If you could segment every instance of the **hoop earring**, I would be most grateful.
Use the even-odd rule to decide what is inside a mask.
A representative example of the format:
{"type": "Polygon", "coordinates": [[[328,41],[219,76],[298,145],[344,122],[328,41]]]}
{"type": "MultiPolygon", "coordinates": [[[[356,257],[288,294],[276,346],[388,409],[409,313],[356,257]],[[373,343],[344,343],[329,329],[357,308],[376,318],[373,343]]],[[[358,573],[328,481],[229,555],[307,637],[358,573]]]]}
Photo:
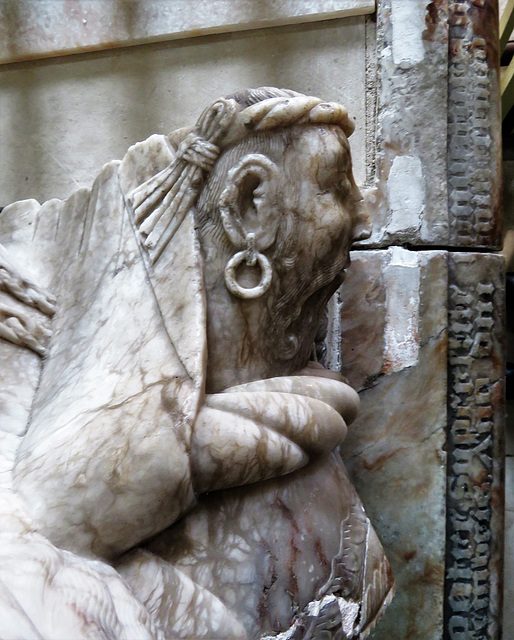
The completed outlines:
{"type": "Polygon", "coordinates": [[[237,253],[230,259],[225,268],[224,275],[225,283],[228,290],[237,297],[244,299],[254,299],[263,295],[269,288],[272,278],[272,267],[267,257],[261,253],[255,250],[255,237],[254,233],[248,233],[246,237],[247,249],[237,253]],[[257,263],[261,271],[261,279],[258,285],[252,288],[247,288],[240,285],[236,279],[236,269],[241,265],[244,260],[248,266],[255,266],[257,263]]]}

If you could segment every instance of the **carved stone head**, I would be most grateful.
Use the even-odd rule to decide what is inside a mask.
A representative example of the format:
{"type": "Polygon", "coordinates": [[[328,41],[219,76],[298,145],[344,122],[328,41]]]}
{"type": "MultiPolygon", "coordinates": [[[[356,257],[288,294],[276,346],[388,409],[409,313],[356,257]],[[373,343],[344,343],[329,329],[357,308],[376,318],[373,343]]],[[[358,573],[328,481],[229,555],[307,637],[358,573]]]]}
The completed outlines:
{"type": "MultiPolygon", "coordinates": [[[[58,602],[58,608],[27,609],[30,628],[51,629],[40,637],[74,637],[86,618],[90,627],[112,621],[112,637],[120,637],[119,609],[128,617],[126,637],[161,638],[153,622],[169,637],[186,627],[202,638],[260,637],[270,629],[307,628],[319,635],[328,619],[340,637],[364,636],[392,596],[394,587],[389,566],[335,448],[342,443],[359,406],[358,394],[333,373],[307,366],[325,304],[342,280],[352,242],[367,236],[367,218],[353,177],[348,137],[354,129],[343,106],[280,89],[260,88],[219,99],[205,110],[194,127],[151,138],[130,148],[124,159],[105,165],[91,190],[78,190],[68,201],[22,202],[8,207],[1,217],[0,278],[0,358],[7,364],[3,390],[16,450],[8,449],[13,500],[0,504],[11,542],[2,548],[8,579],[4,581],[23,602],[58,602]],[[13,577],[31,575],[30,585],[13,577]],[[195,594],[184,607],[184,593],[195,594]]],[[[0,596],[0,619],[13,599],[0,596]]]]}
{"type": "MultiPolygon", "coordinates": [[[[168,195],[162,200],[169,209],[176,202],[174,218],[178,220],[187,206],[194,206],[196,225],[203,252],[208,314],[209,370],[207,376],[207,389],[212,392],[235,383],[234,375],[252,379],[297,371],[307,364],[319,322],[327,301],[341,283],[351,243],[369,236],[368,221],[359,190],[354,181],[348,137],[354,129],[345,108],[291,91],[265,87],[243,91],[216,102],[204,112],[193,130],[181,130],[170,135],[178,147],[177,158],[188,166],[174,173],[179,176],[174,182],[173,169],[164,178],[168,195]]],[[[156,222],[155,191],[143,185],[145,200],[141,198],[141,187],[134,197],[135,210],[148,249],[157,257],[165,245],[156,230],[162,219],[156,222]],[[150,199],[152,207],[144,209],[150,199]]]]}

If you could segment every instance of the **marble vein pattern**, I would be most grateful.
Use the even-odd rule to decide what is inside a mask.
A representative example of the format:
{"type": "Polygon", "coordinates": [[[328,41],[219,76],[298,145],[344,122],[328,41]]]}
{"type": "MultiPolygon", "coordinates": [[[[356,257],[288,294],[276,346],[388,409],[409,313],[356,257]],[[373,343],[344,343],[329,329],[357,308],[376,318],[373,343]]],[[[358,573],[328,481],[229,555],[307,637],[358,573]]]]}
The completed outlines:
{"type": "Polygon", "coordinates": [[[446,434],[447,418],[448,272],[449,252],[441,250],[427,251],[410,251],[397,246],[385,250],[352,252],[352,265],[341,289],[339,310],[342,337],[340,370],[354,388],[360,392],[361,410],[341,449],[346,466],[384,545],[395,576],[397,594],[373,636],[379,639],[402,638],[421,640],[437,640],[444,636],[444,581],[446,538],[446,434]]]}
{"type": "Polygon", "coordinates": [[[0,335],[1,384],[0,493],[1,524],[0,619],[6,620],[5,638],[208,638],[367,638],[395,593],[392,572],[338,452],[359,412],[359,396],[340,376],[311,360],[327,302],[344,278],[351,243],[369,236],[369,220],[353,177],[348,139],[355,127],[343,106],[287,90],[265,87],[238,92],[207,107],[194,126],[133,145],[123,160],[106,164],[90,189],[80,189],[65,201],[21,201],[7,207],[0,215],[0,276],[4,331],[0,335]],[[228,287],[227,264],[238,258],[234,287],[228,287]]]}

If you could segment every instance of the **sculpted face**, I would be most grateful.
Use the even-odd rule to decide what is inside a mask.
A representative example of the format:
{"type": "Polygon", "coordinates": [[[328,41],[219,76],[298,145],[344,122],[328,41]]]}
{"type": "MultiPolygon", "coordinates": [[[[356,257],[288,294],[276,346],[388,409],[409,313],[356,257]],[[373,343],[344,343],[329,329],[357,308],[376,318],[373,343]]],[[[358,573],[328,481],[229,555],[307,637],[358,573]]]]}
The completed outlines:
{"type": "MultiPolygon", "coordinates": [[[[340,260],[347,255],[350,243],[360,237],[364,237],[363,225],[366,221],[360,205],[362,197],[352,177],[350,149],[345,136],[337,127],[312,126],[305,127],[285,152],[280,170],[281,216],[294,218],[296,225],[295,229],[290,229],[290,236],[296,236],[296,250],[305,252],[303,259],[320,266],[328,259],[340,260]]],[[[291,240],[278,237],[277,245],[291,240]]]]}
{"type": "Polygon", "coordinates": [[[349,146],[346,138],[338,127],[304,127],[284,156],[280,173],[281,179],[281,224],[277,238],[273,262],[276,273],[276,300],[270,307],[272,333],[277,336],[281,331],[285,338],[281,353],[284,358],[293,358],[299,367],[308,358],[321,313],[330,297],[342,282],[345,267],[349,265],[349,250],[353,241],[366,237],[368,220],[362,205],[362,197],[353,179],[349,146]]]}
{"type": "MultiPolygon", "coordinates": [[[[361,201],[362,197],[352,177],[350,149],[345,135],[337,125],[293,126],[259,140],[247,140],[240,148],[230,150],[215,171],[200,202],[201,236],[205,259],[209,325],[208,330],[209,362],[217,364],[225,371],[214,388],[238,382],[230,377],[230,370],[241,372],[247,365],[249,378],[265,377],[270,371],[288,374],[303,368],[308,362],[318,326],[326,304],[340,284],[349,261],[349,250],[353,241],[367,237],[369,221],[361,201]],[[245,236],[254,233],[256,250],[267,256],[273,271],[271,285],[264,295],[254,300],[238,299],[227,292],[223,282],[223,269],[236,251],[245,248],[245,236]],[[234,347],[232,328],[235,321],[244,326],[242,343],[234,347]],[[232,347],[236,350],[235,364],[227,354],[232,347]],[[223,345],[223,356],[216,358],[217,345],[223,345]],[[227,318],[227,308],[233,317],[227,318]]],[[[260,278],[260,269],[242,264],[237,273],[238,283],[247,288],[256,286],[260,278]]]]}

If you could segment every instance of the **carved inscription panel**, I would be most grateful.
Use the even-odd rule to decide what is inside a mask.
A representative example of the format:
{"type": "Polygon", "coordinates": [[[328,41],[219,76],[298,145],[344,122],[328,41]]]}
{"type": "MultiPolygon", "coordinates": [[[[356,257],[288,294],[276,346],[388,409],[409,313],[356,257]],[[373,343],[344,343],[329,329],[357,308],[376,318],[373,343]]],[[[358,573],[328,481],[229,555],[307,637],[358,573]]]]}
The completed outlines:
{"type": "Polygon", "coordinates": [[[504,288],[502,257],[493,255],[452,253],[449,262],[449,327],[448,474],[447,515],[448,521],[446,599],[447,638],[454,640],[467,640],[498,637],[497,621],[499,602],[498,586],[500,581],[498,566],[501,558],[499,543],[502,526],[502,499],[500,483],[500,453],[502,448],[503,388],[503,371],[502,349],[504,288]]]}

